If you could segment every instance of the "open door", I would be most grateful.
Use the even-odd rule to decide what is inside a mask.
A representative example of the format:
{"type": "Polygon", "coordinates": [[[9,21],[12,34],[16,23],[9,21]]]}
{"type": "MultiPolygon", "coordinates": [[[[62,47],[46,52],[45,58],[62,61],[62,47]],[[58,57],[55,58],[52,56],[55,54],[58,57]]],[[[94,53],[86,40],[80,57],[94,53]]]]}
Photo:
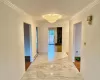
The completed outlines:
{"type": "Polygon", "coordinates": [[[75,65],[80,72],[80,68],[81,58],[81,43],[82,29],[82,23],[80,21],[78,24],[77,22],[74,26],[74,61],[75,65]]]}
{"type": "Polygon", "coordinates": [[[24,23],[24,47],[25,61],[25,70],[27,70],[27,69],[31,63],[32,61],[32,52],[31,39],[31,25],[26,23],[24,23]]]}

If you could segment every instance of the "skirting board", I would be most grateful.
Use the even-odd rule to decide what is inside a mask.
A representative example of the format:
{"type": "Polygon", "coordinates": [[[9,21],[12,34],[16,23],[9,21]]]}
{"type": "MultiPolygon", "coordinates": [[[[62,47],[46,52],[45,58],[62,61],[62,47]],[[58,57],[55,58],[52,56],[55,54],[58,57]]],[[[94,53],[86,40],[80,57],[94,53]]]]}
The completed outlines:
{"type": "Polygon", "coordinates": [[[38,53],[34,56],[34,61],[37,57],[38,55],[38,53]]]}

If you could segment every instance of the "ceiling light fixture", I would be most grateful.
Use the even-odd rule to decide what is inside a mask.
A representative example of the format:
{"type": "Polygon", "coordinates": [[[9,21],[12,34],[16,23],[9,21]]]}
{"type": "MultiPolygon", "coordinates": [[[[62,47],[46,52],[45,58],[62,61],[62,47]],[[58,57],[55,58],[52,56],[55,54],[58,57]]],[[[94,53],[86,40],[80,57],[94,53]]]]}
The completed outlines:
{"type": "Polygon", "coordinates": [[[48,14],[41,16],[50,23],[54,23],[58,20],[62,18],[62,15],[58,14],[48,14]]]}

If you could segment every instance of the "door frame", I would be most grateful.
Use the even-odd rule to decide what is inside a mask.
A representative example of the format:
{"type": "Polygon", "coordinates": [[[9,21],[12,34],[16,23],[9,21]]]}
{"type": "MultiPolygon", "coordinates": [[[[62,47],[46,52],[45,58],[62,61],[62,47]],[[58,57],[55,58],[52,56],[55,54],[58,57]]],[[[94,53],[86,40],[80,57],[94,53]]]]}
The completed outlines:
{"type": "MultiPolygon", "coordinates": [[[[75,42],[75,29],[77,24],[81,24],[81,40],[80,44],[81,42],[80,47],[80,54],[81,52],[82,42],[82,21],[78,22],[73,25],[73,55],[72,58],[74,63],[75,61],[75,45],[76,47],[75,42]]],[[[81,58],[81,53],[80,55],[81,58]]]]}
{"type": "MultiPolygon", "coordinates": [[[[28,25],[29,29],[29,38],[30,42],[29,40],[30,48],[30,62],[33,62],[32,51],[32,37],[31,28],[31,24],[25,22],[23,23],[24,25],[23,29],[24,27],[24,36],[25,34],[25,25],[28,25]]],[[[24,37],[24,57],[25,55],[25,35],[24,37]]]]}

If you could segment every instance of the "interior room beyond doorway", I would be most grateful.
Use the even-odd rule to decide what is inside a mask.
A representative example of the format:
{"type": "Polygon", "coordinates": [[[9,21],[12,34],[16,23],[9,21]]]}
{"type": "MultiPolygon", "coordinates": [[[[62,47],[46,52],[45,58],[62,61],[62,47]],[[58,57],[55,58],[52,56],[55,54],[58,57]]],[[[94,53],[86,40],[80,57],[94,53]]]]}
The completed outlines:
{"type": "Polygon", "coordinates": [[[81,39],[82,33],[81,35],[82,31],[82,23],[80,21],[78,24],[77,22],[74,26],[74,63],[78,70],[80,71],[80,67],[81,59],[81,39]]]}
{"type": "Polygon", "coordinates": [[[62,52],[62,27],[57,27],[53,28],[49,28],[48,31],[48,36],[49,34],[48,41],[48,45],[51,46],[51,45],[54,46],[55,50],[55,52],[62,52]]]}

